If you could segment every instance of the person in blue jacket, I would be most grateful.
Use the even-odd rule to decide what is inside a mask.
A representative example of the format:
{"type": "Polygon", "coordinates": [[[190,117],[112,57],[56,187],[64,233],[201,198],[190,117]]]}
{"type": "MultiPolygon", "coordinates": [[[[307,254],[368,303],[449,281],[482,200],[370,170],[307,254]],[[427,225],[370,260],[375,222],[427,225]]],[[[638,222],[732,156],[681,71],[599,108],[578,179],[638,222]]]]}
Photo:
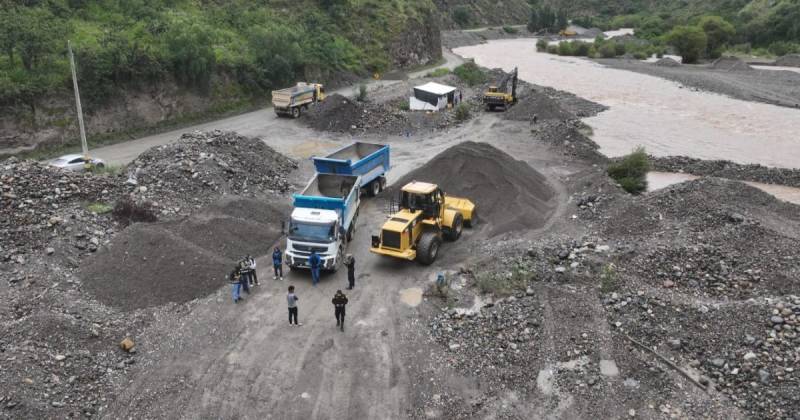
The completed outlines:
{"type": "Polygon", "coordinates": [[[321,264],[321,259],[316,251],[312,250],[308,260],[309,265],[311,270],[312,277],[312,281],[313,287],[317,285],[319,281],[320,272],[321,264]]]}
{"type": "Polygon", "coordinates": [[[279,247],[276,246],[272,254],[272,259],[273,263],[274,273],[273,279],[277,280],[279,278],[283,281],[282,260],[282,253],[279,247]]]}

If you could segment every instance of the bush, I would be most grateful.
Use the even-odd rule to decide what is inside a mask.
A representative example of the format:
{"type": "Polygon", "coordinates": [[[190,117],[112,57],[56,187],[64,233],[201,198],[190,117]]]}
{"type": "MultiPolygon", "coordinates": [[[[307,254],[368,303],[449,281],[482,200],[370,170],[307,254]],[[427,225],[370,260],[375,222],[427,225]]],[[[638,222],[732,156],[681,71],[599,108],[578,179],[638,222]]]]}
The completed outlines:
{"type": "Polygon", "coordinates": [[[698,25],[705,34],[707,39],[706,54],[712,58],[718,58],[721,54],[723,47],[732,39],[736,32],[734,26],[721,17],[717,16],[705,16],[700,19],[698,25]]]}
{"type": "Polygon", "coordinates": [[[569,56],[574,55],[573,51],[573,47],[571,42],[570,42],[563,41],[558,44],[558,55],[563,56],[569,56]]]}
{"type": "Polygon", "coordinates": [[[455,111],[455,116],[456,120],[461,122],[465,121],[470,118],[470,110],[466,103],[461,102],[456,108],[455,111]]]}
{"type": "Polygon", "coordinates": [[[361,102],[365,102],[367,99],[368,94],[367,85],[362,83],[363,84],[360,84],[358,88],[358,92],[356,98],[357,101],[361,102]]]}
{"type": "Polygon", "coordinates": [[[426,73],[426,77],[441,77],[450,74],[450,70],[447,68],[438,68],[427,74],[426,73]]]}
{"type": "Polygon", "coordinates": [[[620,56],[625,55],[626,51],[626,45],[623,43],[614,43],[614,47],[615,53],[616,56],[620,56]]]}
{"type": "Polygon", "coordinates": [[[473,62],[467,62],[455,68],[453,72],[457,77],[470,86],[474,86],[482,83],[486,80],[486,76],[477,65],[473,62]]]}
{"type": "Polygon", "coordinates": [[[558,54],[559,49],[558,46],[559,45],[551,44],[547,46],[547,53],[552,54],[558,54]]]}
{"type": "Polygon", "coordinates": [[[592,46],[590,43],[579,41],[573,41],[572,43],[573,55],[585,57],[589,55],[589,52],[592,46]]]}
{"type": "Polygon", "coordinates": [[[638,52],[633,53],[633,57],[638,60],[644,60],[648,58],[648,55],[645,53],[640,51],[636,51],[638,52]]]}
{"type": "Polygon", "coordinates": [[[684,26],[677,26],[671,32],[667,34],[666,39],[667,43],[675,47],[679,55],[683,56],[683,63],[696,63],[700,56],[706,51],[707,45],[707,37],[704,31],[700,27],[684,26]]]}
{"type": "Polygon", "coordinates": [[[518,29],[515,28],[511,26],[505,25],[507,26],[503,26],[503,31],[509,34],[516,34],[519,32],[518,29]]]}
{"type": "Polygon", "coordinates": [[[614,58],[616,55],[615,43],[611,42],[607,42],[600,46],[600,47],[598,52],[601,57],[606,58],[614,58]]]}
{"type": "Polygon", "coordinates": [[[471,14],[469,10],[466,6],[457,6],[453,11],[453,20],[461,27],[465,27],[469,25],[471,21],[471,14]]]}
{"type": "Polygon", "coordinates": [[[772,43],[768,48],[769,52],[777,56],[782,56],[790,54],[800,53],[800,44],[782,41],[772,43]]]}
{"type": "Polygon", "coordinates": [[[617,275],[614,264],[609,263],[603,266],[600,276],[601,283],[600,288],[601,293],[609,293],[614,291],[618,289],[619,287],[617,275]]]}
{"type": "Polygon", "coordinates": [[[607,172],[609,176],[619,183],[626,191],[632,194],[638,194],[647,190],[647,182],[646,175],[650,168],[648,157],[643,147],[637,147],[632,153],[623,157],[617,162],[609,165],[607,172]]]}
{"type": "Polygon", "coordinates": [[[105,214],[111,212],[114,208],[108,204],[99,202],[94,202],[86,205],[86,209],[91,212],[98,214],[105,214]]]}
{"type": "Polygon", "coordinates": [[[409,111],[410,109],[410,104],[408,100],[402,100],[398,105],[398,109],[402,111],[409,111]]]}
{"type": "Polygon", "coordinates": [[[148,201],[137,201],[130,197],[126,197],[118,201],[114,207],[112,213],[116,220],[126,226],[132,223],[141,222],[153,223],[157,221],[157,213],[152,203],[148,201]]]}
{"type": "Polygon", "coordinates": [[[548,47],[549,43],[546,39],[539,39],[536,43],[536,48],[538,52],[547,52],[548,47]]]}

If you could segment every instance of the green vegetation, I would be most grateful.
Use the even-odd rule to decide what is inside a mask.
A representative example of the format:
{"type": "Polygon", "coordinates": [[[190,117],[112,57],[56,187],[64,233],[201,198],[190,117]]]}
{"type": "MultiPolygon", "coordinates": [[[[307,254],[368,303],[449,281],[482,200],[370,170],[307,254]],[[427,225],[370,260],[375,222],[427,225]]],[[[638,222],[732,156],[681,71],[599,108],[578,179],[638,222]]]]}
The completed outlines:
{"type": "Polygon", "coordinates": [[[527,27],[528,31],[533,32],[543,31],[553,33],[558,32],[567,27],[568,23],[567,14],[566,10],[562,9],[556,10],[547,5],[536,6],[532,8],[527,27]]]}
{"type": "Polygon", "coordinates": [[[540,52],[546,52],[548,47],[549,43],[546,39],[539,39],[536,44],[537,51],[540,52]]]}
{"type": "Polygon", "coordinates": [[[600,291],[605,294],[613,292],[618,290],[619,286],[618,281],[618,277],[614,266],[611,262],[603,266],[600,276],[600,291]]]}
{"type": "Polygon", "coordinates": [[[102,174],[115,175],[119,174],[122,170],[124,166],[118,165],[104,165],[99,167],[97,166],[93,166],[91,171],[95,174],[102,174]]]}
{"type": "Polygon", "coordinates": [[[473,62],[467,62],[455,68],[453,72],[457,77],[470,86],[474,86],[482,83],[486,81],[486,76],[482,70],[473,62]]]}
{"type": "Polygon", "coordinates": [[[516,34],[519,32],[517,28],[511,26],[505,25],[507,26],[503,26],[503,31],[509,34],[516,34]]]}
{"type": "Polygon", "coordinates": [[[402,111],[409,111],[410,109],[410,104],[408,100],[402,100],[398,105],[398,109],[402,111]]]}
{"type": "Polygon", "coordinates": [[[447,68],[443,67],[444,68],[439,68],[432,71],[426,74],[426,77],[440,77],[448,75],[451,71],[447,68]]]}
{"type": "Polygon", "coordinates": [[[469,10],[466,6],[456,6],[453,11],[453,19],[461,28],[466,27],[470,25],[472,19],[471,14],[469,10]]]}
{"type": "Polygon", "coordinates": [[[358,91],[356,96],[356,100],[360,102],[364,102],[367,100],[368,92],[367,85],[362,83],[358,87],[358,91]]]}
{"type": "MultiPolygon", "coordinates": [[[[556,45],[546,47],[548,53],[564,56],[578,56],[594,58],[598,57],[603,58],[611,58],[628,54],[633,56],[638,59],[644,59],[655,54],[656,55],[663,54],[666,49],[662,46],[654,43],[633,41],[625,42],[608,41],[599,36],[594,43],[576,40],[572,41],[563,41],[556,45]]],[[[537,50],[539,46],[537,43],[537,50]]]]}
{"type": "Polygon", "coordinates": [[[800,1],[794,0],[666,0],[653,3],[630,0],[603,1],[599,0],[541,0],[534,3],[544,5],[552,10],[566,10],[567,15],[572,18],[573,23],[587,28],[596,27],[603,29],[634,28],[637,37],[651,41],[654,45],[667,45],[667,35],[677,28],[680,35],[688,37],[689,44],[698,43],[700,37],[693,31],[687,32],[685,27],[698,27],[706,34],[706,45],[699,57],[714,58],[727,51],[760,55],[782,55],[800,50],[800,1]]]}
{"type": "Polygon", "coordinates": [[[465,121],[470,118],[470,110],[466,103],[461,102],[456,108],[455,111],[455,116],[456,120],[461,122],[465,121]]]}
{"type": "Polygon", "coordinates": [[[87,210],[96,214],[105,214],[111,212],[114,208],[110,205],[105,203],[99,202],[93,202],[92,203],[88,203],[85,207],[87,210]]]}
{"type": "Polygon", "coordinates": [[[632,194],[638,194],[647,190],[647,182],[646,175],[650,168],[649,160],[644,147],[637,147],[632,153],[623,157],[617,162],[610,165],[607,170],[609,176],[622,186],[623,189],[632,194]]]}
{"type": "Polygon", "coordinates": [[[528,279],[530,275],[529,271],[520,266],[515,266],[508,273],[483,272],[475,276],[475,283],[479,291],[484,294],[492,294],[500,296],[513,294],[526,289],[528,279]]]}
{"type": "Polygon", "coordinates": [[[674,47],[679,55],[683,57],[683,63],[696,63],[698,60],[707,49],[707,35],[701,28],[692,26],[679,26],[674,28],[666,36],[666,42],[674,47]]]}
{"type": "Polygon", "coordinates": [[[340,72],[367,74],[386,71],[392,63],[388,44],[413,21],[426,22],[434,14],[435,8],[431,0],[300,0],[201,2],[186,0],[101,0],[90,2],[79,0],[52,0],[42,1],[0,0],[0,105],[24,105],[36,113],[36,100],[49,96],[70,94],[69,67],[66,55],[66,39],[71,40],[75,52],[85,111],[90,112],[125,91],[162,82],[178,83],[181,88],[211,94],[216,87],[233,85],[253,98],[264,97],[274,88],[291,84],[308,76],[321,81],[340,72]]]}

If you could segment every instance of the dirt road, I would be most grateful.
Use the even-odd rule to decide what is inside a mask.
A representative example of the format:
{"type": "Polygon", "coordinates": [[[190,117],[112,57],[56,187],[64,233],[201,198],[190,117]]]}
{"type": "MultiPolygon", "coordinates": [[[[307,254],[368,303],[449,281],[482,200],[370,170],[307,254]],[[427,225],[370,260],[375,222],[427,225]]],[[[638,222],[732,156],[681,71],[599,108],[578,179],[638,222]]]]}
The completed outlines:
{"type": "MultiPolygon", "coordinates": [[[[114,165],[124,165],[136,158],[142,152],[152,147],[169,143],[178,139],[182,133],[198,130],[202,131],[213,130],[232,130],[244,135],[264,138],[273,147],[285,154],[303,157],[308,157],[316,153],[320,144],[328,144],[332,141],[330,137],[284,118],[278,118],[270,108],[263,109],[226,118],[153,135],[113,145],[95,149],[92,154],[114,165]]],[[[443,53],[444,62],[436,67],[409,73],[410,78],[422,77],[436,68],[447,68],[452,69],[463,62],[462,58],[445,49],[443,53]]],[[[367,83],[370,90],[398,83],[393,80],[372,80],[367,83]]],[[[347,87],[328,92],[349,96],[353,94],[354,87],[347,87]]]]}

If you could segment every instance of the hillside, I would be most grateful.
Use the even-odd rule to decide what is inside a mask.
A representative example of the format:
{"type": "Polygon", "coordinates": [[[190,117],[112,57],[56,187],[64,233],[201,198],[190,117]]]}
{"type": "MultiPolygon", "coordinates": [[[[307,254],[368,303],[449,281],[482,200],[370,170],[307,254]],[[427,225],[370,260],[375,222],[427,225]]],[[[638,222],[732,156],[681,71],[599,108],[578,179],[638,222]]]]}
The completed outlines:
{"type": "Polygon", "coordinates": [[[526,24],[530,11],[530,3],[526,0],[433,0],[441,14],[442,28],[447,29],[453,29],[471,27],[479,27],[495,25],[526,24]]]}
{"type": "Polygon", "coordinates": [[[268,2],[203,0],[83,1],[48,0],[39,2],[0,0],[0,151],[74,141],[76,133],[65,41],[70,40],[75,51],[88,133],[95,137],[245,108],[265,102],[270,90],[307,79],[335,85],[378,72],[433,62],[441,56],[436,10],[431,0],[277,0],[268,2]]]}

